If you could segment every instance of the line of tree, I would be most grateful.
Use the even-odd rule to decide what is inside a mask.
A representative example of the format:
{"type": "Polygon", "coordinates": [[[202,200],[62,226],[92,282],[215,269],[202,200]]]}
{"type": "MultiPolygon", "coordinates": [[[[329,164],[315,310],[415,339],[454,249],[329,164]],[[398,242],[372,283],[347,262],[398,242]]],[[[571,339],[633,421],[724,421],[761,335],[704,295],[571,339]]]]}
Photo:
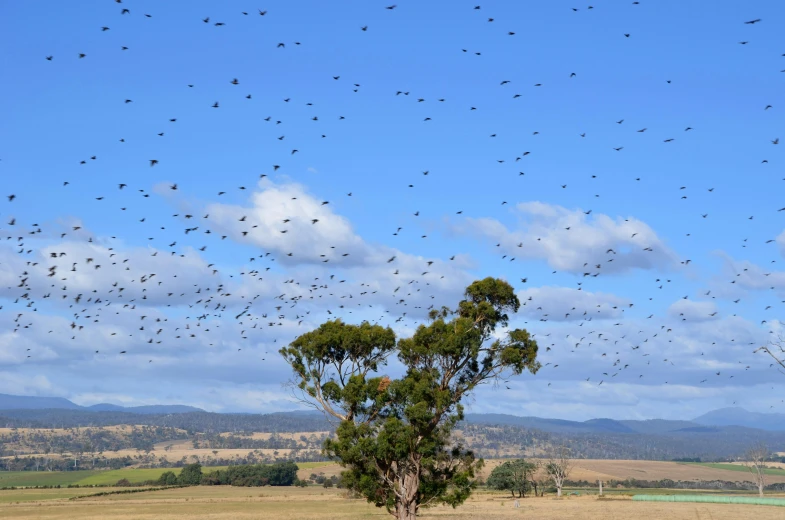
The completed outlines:
{"type": "Polygon", "coordinates": [[[154,483],[158,485],[224,485],[248,487],[271,486],[291,486],[299,482],[297,476],[298,466],[293,461],[288,461],[271,464],[259,464],[234,466],[221,470],[216,470],[206,473],[202,472],[202,466],[198,463],[190,464],[182,468],[178,476],[172,471],[164,472],[154,483]]]}
{"type": "Polygon", "coordinates": [[[218,451],[213,455],[199,456],[193,455],[174,460],[148,453],[139,453],[133,456],[114,457],[103,455],[93,457],[83,454],[72,454],[68,453],[63,456],[52,454],[41,456],[17,456],[0,460],[0,471],[76,471],[88,469],[120,469],[132,466],[140,468],[181,468],[191,463],[199,462],[204,466],[227,466],[255,464],[270,464],[290,460],[297,462],[319,462],[327,460],[319,450],[310,450],[293,450],[283,454],[267,454],[250,451],[245,455],[221,456],[218,451]]]}
{"type": "Polygon", "coordinates": [[[513,498],[525,498],[527,492],[531,492],[533,488],[536,497],[538,494],[538,487],[540,495],[546,490],[544,485],[538,485],[541,479],[541,464],[538,462],[529,462],[522,459],[516,459],[514,460],[506,461],[494,468],[485,483],[488,488],[503,491],[510,491],[513,498]]]}
{"type": "Polygon", "coordinates": [[[169,427],[185,430],[189,436],[199,433],[215,434],[225,432],[245,433],[262,432],[298,432],[329,431],[334,427],[320,414],[291,414],[281,413],[259,414],[241,414],[202,412],[193,412],[169,414],[142,414],[127,412],[104,411],[98,412],[62,409],[18,409],[14,410],[0,410],[0,426],[11,428],[62,428],[93,427],[121,425],[143,425],[169,427]]]}
{"type": "Polygon", "coordinates": [[[553,451],[552,455],[546,460],[539,460],[527,461],[523,459],[517,459],[504,462],[493,469],[486,482],[486,486],[492,489],[510,491],[514,498],[524,498],[526,493],[533,490],[535,496],[543,496],[547,489],[552,489],[556,492],[557,497],[561,497],[563,488],[572,468],[572,464],[567,448],[559,447],[553,451]]]}

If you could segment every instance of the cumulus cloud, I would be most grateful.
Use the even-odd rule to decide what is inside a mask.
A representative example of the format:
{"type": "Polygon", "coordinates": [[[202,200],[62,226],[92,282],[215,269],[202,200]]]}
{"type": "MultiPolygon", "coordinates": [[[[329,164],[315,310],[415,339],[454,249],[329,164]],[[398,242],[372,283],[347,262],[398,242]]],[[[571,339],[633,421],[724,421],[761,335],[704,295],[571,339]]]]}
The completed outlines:
{"type": "Polygon", "coordinates": [[[220,286],[222,278],[198,255],[187,249],[184,254],[175,255],[153,248],[116,249],[96,242],[63,241],[54,243],[41,244],[29,254],[22,256],[7,245],[0,245],[0,295],[17,297],[25,293],[30,298],[48,297],[58,302],[64,294],[70,304],[77,295],[89,298],[125,302],[134,302],[139,305],[153,306],[179,304],[192,299],[196,287],[220,286]]]}
{"type": "Polygon", "coordinates": [[[348,220],[332,211],[331,206],[308,194],[302,185],[294,183],[276,184],[265,178],[259,182],[259,191],[253,193],[247,206],[213,203],[207,204],[204,209],[214,228],[238,242],[258,246],[264,250],[277,253],[282,264],[291,265],[303,263],[331,263],[346,267],[378,264],[391,250],[387,248],[373,248],[354,232],[348,220]]]}
{"type": "MultiPolygon", "coordinates": [[[[208,403],[212,409],[229,409],[241,399],[246,410],[284,409],[288,399],[278,388],[288,370],[276,352],[280,347],[326,320],[341,317],[355,322],[364,319],[391,325],[398,331],[408,332],[433,307],[456,304],[472,277],[466,270],[472,259],[458,254],[455,262],[410,254],[384,245],[369,243],[355,233],[349,221],[297,184],[277,184],[263,181],[246,206],[208,203],[199,226],[208,237],[186,233],[168,239],[170,248],[129,246],[122,241],[89,233],[77,218],[62,218],[64,237],[55,223],[33,232],[22,241],[0,244],[0,298],[5,299],[5,310],[0,305],[0,366],[12,366],[31,380],[39,376],[68,385],[71,393],[83,400],[110,400],[127,403],[153,399],[137,389],[142,380],[154,387],[164,380],[174,385],[198,379],[220,385],[246,385],[230,400],[224,395],[204,395],[197,404],[208,403]],[[219,240],[219,233],[230,235],[224,245],[262,247],[269,255],[255,256],[241,265],[209,264],[210,240],[219,240]],[[285,214],[290,221],[291,241],[275,227],[285,214]],[[67,228],[79,227],[82,234],[69,233],[67,228]],[[259,391],[260,381],[273,386],[259,391]],[[197,250],[191,243],[206,244],[197,250]],[[123,376],[132,371],[132,381],[123,376]],[[241,234],[247,224],[250,233],[241,234]]],[[[197,227],[194,206],[165,184],[156,190],[181,209],[179,215],[191,229],[197,227]]]]}
{"type": "Polygon", "coordinates": [[[0,374],[0,393],[5,393],[15,395],[21,395],[44,396],[44,397],[62,395],[64,390],[55,385],[46,377],[42,375],[29,375],[12,372],[2,371],[0,374]]]}
{"type": "MultiPolygon", "coordinates": [[[[177,230],[178,249],[132,245],[92,233],[76,219],[62,219],[63,237],[56,225],[30,228],[19,245],[15,234],[0,245],[0,327],[0,367],[13,367],[15,393],[46,393],[73,397],[83,404],[106,401],[132,405],[179,402],[218,411],[278,411],[294,407],[282,385],[291,372],[276,352],[284,344],[328,319],[366,320],[392,326],[399,335],[409,335],[432,307],[455,306],[478,267],[470,256],[458,254],[453,260],[417,255],[363,238],[349,220],[300,184],[263,180],[244,204],[197,203],[164,185],[158,191],[177,207],[187,229],[198,227],[198,235],[177,230]],[[254,249],[253,257],[235,263],[233,249],[254,249]],[[222,241],[219,253],[212,261],[213,241],[222,241]]],[[[611,293],[545,285],[518,291],[523,306],[511,325],[528,327],[538,340],[543,367],[538,376],[511,381],[511,393],[500,396],[480,392],[477,402],[487,406],[515,405],[515,392],[525,387],[558,404],[558,410],[536,410],[537,415],[562,416],[577,408],[559,396],[580,382],[581,395],[614,400],[616,407],[654,408],[655,396],[649,389],[689,387],[689,399],[711,400],[717,387],[731,383],[744,388],[765,380],[768,361],[753,357],[751,345],[767,339],[765,328],[721,312],[708,322],[706,316],[716,310],[711,302],[677,301],[664,313],[638,316],[629,299],[611,293]]],[[[592,272],[621,273],[637,268],[677,266],[676,257],[647,225],[634,219],[613,219],[540,203],[520,205],[521,226],[512,231],[492,219],[467,220],[469,234],[496,241],[519,258],[543,258],[555,268],[580,273],[588,261],[592,272]]],[[[592,412],[583,401],[578,408],[591,416],[611,408],[598,407],[592,412]]]]}
{"type": "Polygon", "coordinates": [[[748,260],[737,260],[724,251],[716,251],[713,253],[723,261],[722,269],[710,279],[709,286],[712,295],[722,299],[735,300],[743,298],[751,291],[774,291],[779,296],[785,296],[785,271],[773,270],[773,266],[765,267],[748,260]]]}
{"type": "Polygon", "coordinates": [[[584,320],[588,318],[599,319],[616,319],[622,317],[625,309],[630,308],[631,300],[611,294],[586,291],[564,287],[546,287],[530,288],[517,292],[518,296],[522,303],[521,313],[527,316],[541,318],[551,321],[569,321],[584,320]]]}
{"type": "Polygon", "coordinates": [[[588,215],[580,209],[572,210],[556,205],[536,201],[517,204],[516,211],[519,221],[516,229],[511,230],[497,220],[490,218],[466,218],[449,226],[451,233],[469,235],[499,243],[505,253],[520,258],[545,259],[553,269],[577,273],[590,272],[621,273],[636,269],[672,268],[679,265],[678,257],[657,235],[647,224],[634,218],[622,219],[600,214],[588,215]]]}
{"type": "Polygon", "coordinates": [[[698,321],[711,320],[718,311],[716,306],[713,302],[707,301],[696,301],[680,299],[669,306],[667,312],[672,317],[687,320],[698,321]]]}
{"type": "Polygon", "coordinates": [[[260,248],[285,270],[283,276],[294,283],[283,289],[289,294],[297,294],[305,300],[325,300],[330,289],[340,291],[345,299],[354,300],[361,296],[360,301],[342,302],[345,308],[351,304],[364,303],[383,306],[386,310],[399,314],[423,316],[429,306],[455,305],[465,287],[473,278],[466,270],[474,266],[467,255],[458,255],[451,261],[411,254],[392,247],[367,241],[356,233],[348,219],[336,213],[331,205],[309,193],[304,186],[296,183],[276,183],[265,177],[259,182],[258,190],[251,194],[247,205],[207,203],[199,209],[208,215],[212,231],[226,236],[237,243],[260,248]]]}

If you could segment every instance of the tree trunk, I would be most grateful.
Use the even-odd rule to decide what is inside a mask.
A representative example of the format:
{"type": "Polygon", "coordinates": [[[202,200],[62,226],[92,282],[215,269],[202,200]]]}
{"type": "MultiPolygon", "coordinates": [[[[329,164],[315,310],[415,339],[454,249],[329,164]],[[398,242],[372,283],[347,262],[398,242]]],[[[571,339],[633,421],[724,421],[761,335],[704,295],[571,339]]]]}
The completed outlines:
{"type": "Polygon", "coordinates": [[[561,497],[562,495],[562,489],[561,485],[557,485],[557,497],[561,497]]]}
{"type": "Polygon", "coordinates": [[[419,473],[405,473],[403,480],[400,484],[400,489],[402,496],[397,498],[396,505],[396,513],[395,515],[397,520],[415,520],[417,516],[417,497],[419,485],[419,473]]]}
{"type": "Polygon", "coordinates": [[[758,485],[759,492],[759,496],[762,497],[764,496],[764,486],[763,482],[759,482],[758,485]]]}

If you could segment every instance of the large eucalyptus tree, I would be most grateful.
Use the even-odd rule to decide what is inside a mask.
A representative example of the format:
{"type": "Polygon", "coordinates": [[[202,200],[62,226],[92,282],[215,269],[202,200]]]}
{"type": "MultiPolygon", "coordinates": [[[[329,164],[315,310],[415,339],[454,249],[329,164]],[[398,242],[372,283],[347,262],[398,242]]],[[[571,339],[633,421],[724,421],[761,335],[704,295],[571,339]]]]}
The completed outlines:
{"type": "Polygon", "coordinates": [[[504,281],[490,277],[470,284],[456,309],[431,310],[428,325],[420,325],[412,337],[397,340],[392,329],[364,322],[355,326],[338,320],[326,322],[317,329],[300,336],[280,352],[294,370],[296,387],[302,391],[303,399],[340,421],[335,439],[325,441],[324,453],[338,459],[346,469],[342,475],[343,484],[401,520],[414,520],[420,508],[438,504],[459,505],[467,499],[475,485],[475,473],[482,463],[473,453],[452,441],[451,433],[463,416],[462,401],[480,385],[529,370],[533,374],[541,367],[536,360],[538,346],[525,329],[501,331],[508,326],[508,312],[517,312],[521,305],[513,288],[504,281]],[[382,372],[393,353],[403,366],[403,376],[393,379],[382,372]]]}

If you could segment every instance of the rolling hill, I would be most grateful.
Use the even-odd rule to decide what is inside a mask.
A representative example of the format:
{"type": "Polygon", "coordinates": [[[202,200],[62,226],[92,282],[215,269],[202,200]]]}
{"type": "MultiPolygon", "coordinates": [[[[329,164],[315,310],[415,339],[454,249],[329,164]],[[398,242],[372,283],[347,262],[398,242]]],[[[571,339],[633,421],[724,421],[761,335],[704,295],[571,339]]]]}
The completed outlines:
{"type": "Polygon", "coordinates": [[[104,412],[110,411],[143,414],[162,414],[196,412],[205,411],[195,407],[183,405],[155,405],[128,407],[105,403],[101,403],[86,407],[78,405],[64,398],[56,397],[21,396],[5,394],[0,394],[0,410],[32,410],[55,409],[74,410],[104,412]]]}
{"type": "MultiPolygon", "coordinates": [[[[728,460],[743,454],[752,442],[764,442],[773,451],[785,451],[785,415],[752,413],[739,407],[714,411],[690,421],[657,419],[651,420],[620,420],[600,418],[583,421],[475,413],[468,414],[458,428],[468,445],[485,457],[531,456],[556,445],[567,445],[578,458],[611,459],[664,460],[700,458],[705,461],[728,460]]],[[[183,405],[161,405],[126,407],[110,404],[80,406],[64,398],[17,396],[0,394],[0,428],[63,428],[131,425],[173,428],[185,432],[188,437],[201,436],[212,438],[225,432],[265,432],[273,434],[333,431],[336,425],[317,411],[299,411],[263,414],[241,413],[214,413],[183,405]]],[[[248,442],[238,440],[238,450],[253,447],[248,442]]]]}
{"type": "Polygon", "coordinates": [[[731,407],[712,411],[693,419],[693,422],[703,425],[716,426],[727,426],[734,425],[770,431],[785,431],[785,414],[774,413],[770,414],[751,412],[739,407],[731,407]]]}

